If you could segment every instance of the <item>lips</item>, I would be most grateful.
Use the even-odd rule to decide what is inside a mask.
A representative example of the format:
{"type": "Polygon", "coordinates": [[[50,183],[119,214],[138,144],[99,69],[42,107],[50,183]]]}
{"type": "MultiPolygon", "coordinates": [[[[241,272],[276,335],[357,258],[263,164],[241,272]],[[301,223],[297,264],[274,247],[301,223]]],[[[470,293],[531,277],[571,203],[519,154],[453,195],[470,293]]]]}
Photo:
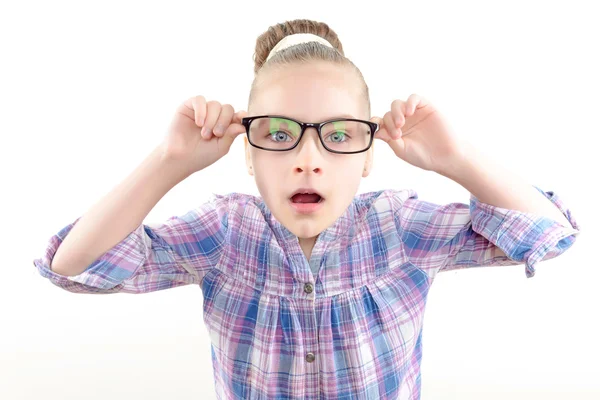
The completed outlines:
{"type": "Polygon", "coordinates": [[[319,192],[314,189],[310,188],[300,188],[293,193],[290,199],[293,203],[318,203],[323,202],[324,198],[319,192]]]}
{"type": "Polygon", "coordinates": [[[311,215],[315,215],[318,211],[324,207],[323,204],[325,200],[319,192],[311,188],[302,188],[295,191],[289,199],[292,209],[294,209],[297,214],[306,216],[311,215]]]}

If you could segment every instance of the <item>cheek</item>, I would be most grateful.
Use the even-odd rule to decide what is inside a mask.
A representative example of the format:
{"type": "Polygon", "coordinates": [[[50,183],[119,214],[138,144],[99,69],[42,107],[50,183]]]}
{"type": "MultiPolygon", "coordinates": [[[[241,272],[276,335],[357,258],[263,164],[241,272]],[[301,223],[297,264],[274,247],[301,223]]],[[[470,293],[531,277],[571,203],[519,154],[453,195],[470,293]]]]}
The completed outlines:
{"type": "Polygon", "coordinates": [[[335,180],[337,188],[349,195],[355,193],[361,181],[364,166],[364,162],[360,163],[350,162],[352,163],[340,163],[336,166],[331,175],[331,179],[335,180]]]}
{"type": "Polygon", "coordinates": [[[256,157],[253,160],[254,177],[259,191],[261,195],[265,199],[273,194],[278,196],[278,188],[282,188],[286,180],[284,176],[284,170],[285,166],[280,162],[272,158],[256,157]]]}
{"type": "Polygon", "coordinates": [[[347,174],[343,179],[339,179],[339,180],[344,182],[344,187],[346,192],[354,194],[356,191],[359,185],[362,178],[362,176],[361,171],[353,171],[353,173],[351,174],[347,174]]]}
{"type": "Polygon", "coordinates": [[[349,160],[346,162],[338,162],[334,164],[334,175],[338,178],[343,179],[346,181],[359,181],[362,176],[364,165],[364,160],[359,161],[349,160]]]}

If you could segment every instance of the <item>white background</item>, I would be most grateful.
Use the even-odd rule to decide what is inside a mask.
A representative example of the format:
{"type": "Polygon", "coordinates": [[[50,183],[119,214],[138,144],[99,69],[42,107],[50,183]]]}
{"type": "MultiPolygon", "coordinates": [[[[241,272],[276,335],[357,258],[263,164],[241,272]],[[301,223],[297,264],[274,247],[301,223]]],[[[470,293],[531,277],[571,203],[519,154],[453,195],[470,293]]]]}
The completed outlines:
{"type": "MultiPolygon", "coordinates": [[[[598,255],[593,252],[598,241],[598,159],[599,111],[598,12],[594,2],[382,2],[278,2],[122,1],[37,1],[3,2],[0,11],[0,113],[2,193],[2,269],[0,349],[0,399],[214,399],[214,391],[209,339],[201,315],[202,296],[197,285],[139,295],[81,295],[63,291],[39,275],[32,262],[41,255],[49,238],[88,209],[92,204],[126,177],[162,139],[178,104],[197,93],[244,110],[253,74],[253,54],[256,37],[276,22],[305,17],[327,22],[340,36],[347,55],[361,69],[370,88],[373,115],[383,116],[393,101],[416,93],[430,99],[460,134],[532,183],[559,194],[583,229],[574,246],[563,255],[538,265],[536,277],[527,280],[523,266],[476,268],[439,274],[430,293],[424,325],[422,375],[422,399],[599,399],[598,255]]],[[[243,192],[259,194],[244,166],[243,143],[240,135],[225,158],[177,185],[154,207],[145,222],[161,221],[196,207],[213,193],[243,192]]],[[[441,203],[468,200],[468,191],[451,180],[400,161],[382,141],[377,141],[373,174],[362,181],[360,192],[390,188],[413,188],[421,199],[441,203]]]]}

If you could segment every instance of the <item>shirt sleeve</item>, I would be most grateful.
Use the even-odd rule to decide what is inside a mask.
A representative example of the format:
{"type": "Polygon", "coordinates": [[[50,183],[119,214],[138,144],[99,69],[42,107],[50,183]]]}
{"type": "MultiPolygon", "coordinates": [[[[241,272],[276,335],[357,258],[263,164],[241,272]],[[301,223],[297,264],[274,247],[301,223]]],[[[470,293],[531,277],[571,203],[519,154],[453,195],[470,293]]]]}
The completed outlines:
{"type": "Polygon", "coordinates": [[[219,262],[227,232],[228,204],[229,200],[227,196],[214,195],[209,201],[183,215],[171,217],[163,223],[153,224],[141,224],[120,242],[96,260],[78,275],[72,276],[61,275],[53,271],[49,267],[58,248],[80,217],[50,238],[42,257],[33,261],[40,274],[57,286],[74,293],[85,293],[104,294],[121,292],[130,293],[146,293],[191,284],[200,284],[205,274],[219,262]]]}
{"type": "Polygon", "coordinates": [[[497,207],[481,202],[471,193],[469,204],[455,203],[440,205],[420,200],[414,191],[400,206],[398,223],[407,258],[418,267],[435,276],[436,272],[479,266],[503,266],[525,264],[526,277],[530,278],[534,276],[537,263],[556,257],[571,247],[579,233],[579,226],[575,219],[559,197],[552,191],[547,192],[534,185],[535,188],[543,194],[563,213],[570,223],[571,227],[564,227],[561,223],[543,216],[497,207]]]}

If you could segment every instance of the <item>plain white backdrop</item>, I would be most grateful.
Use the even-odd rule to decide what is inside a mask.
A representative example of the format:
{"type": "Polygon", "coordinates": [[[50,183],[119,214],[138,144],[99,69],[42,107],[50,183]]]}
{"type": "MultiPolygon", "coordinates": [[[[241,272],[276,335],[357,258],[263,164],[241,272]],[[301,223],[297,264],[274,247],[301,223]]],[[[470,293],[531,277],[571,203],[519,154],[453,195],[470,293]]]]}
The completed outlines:
{"type": "MultiPolygon", "coordinates": [[[[526,279],[524,266],[475,268],[438,274],[429,296],[423,332],[422,399],[596,399],[600,397],[598,327],[598,189],[599,81],[597,5],[592,2],[405,2],[278,1],[236,2],[168,1],[123,1],[37,1],[3,2],[0,9],[0,113],[2,193],[2,263],[0,351],[0,399],[215,399],[209,342],[202,318],[202,298],[199,286],[188,286],[146,294],[82,295],[61,290],[39,275],[32,260],[41,256],[50,237],[79,216],[129,174],[162,139],[177,106],[187,98],[199,94],[245,110],[252,77],[255,39],[272,24],[299,17],[327,22],[340,36],[347,55],[362,71],[370,88],[373,115],[383,116],[394,99],[406,99],[412,92],[427,97],[461,135],[533,184],[558,193],[583,229],[573,247],[560,257],[538,264],[536,277],[526,279]]],[[[213,193],[243,192],[258,194],[254,181],[244,170],[243,141],[240,135],[225,158],[174,187],[154,208],[144,222],[158,222],[198,206],[213,193]]],[[[468,202],[469,193],[456,183],[434,173],[420,170],[396,158],[384,142],[376,141],[374,171],[362,182],[359,192],[391,188],[414,188],[422,199],[439,203],[468,202]]]]}

